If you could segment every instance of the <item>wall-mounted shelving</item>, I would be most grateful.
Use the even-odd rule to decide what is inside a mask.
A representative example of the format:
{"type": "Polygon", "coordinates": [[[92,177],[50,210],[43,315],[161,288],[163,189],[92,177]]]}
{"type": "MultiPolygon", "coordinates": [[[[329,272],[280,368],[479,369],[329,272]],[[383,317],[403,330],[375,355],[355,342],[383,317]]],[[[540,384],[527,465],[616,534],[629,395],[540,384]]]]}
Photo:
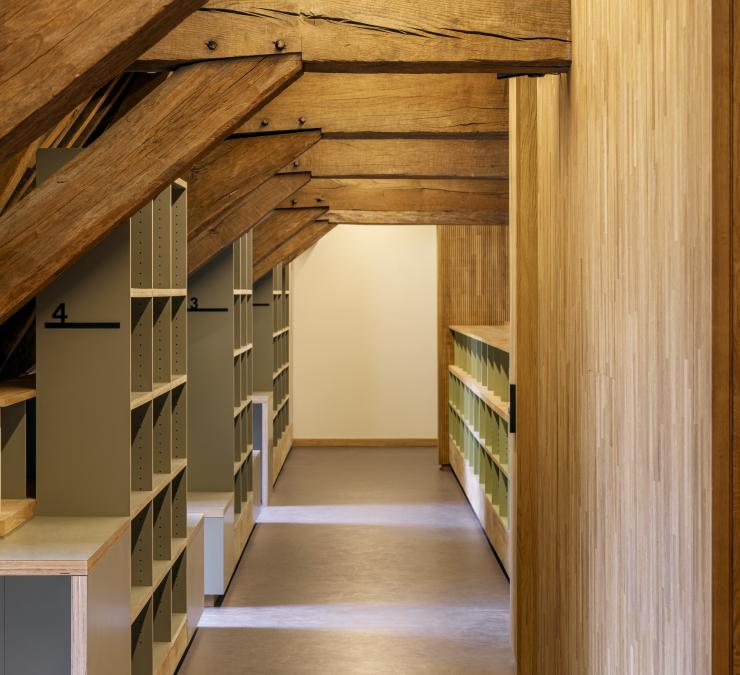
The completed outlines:
{"type": "Polygon", "coordinates": [[[274,484],[291,449],[293,440],[290,393],[290,267],[280,263],[255,284],[255,391],[272,393],[272,434],[269,467],[270,483],[274,484]]]}
{"type": "Polygon", "coordinates": [[[35,414],[35,400],[36,392],[34,375],[0,383],[0,537],[4,537],[28,520],[34,515],[36,506],[35,495],[35,485],[30,484],[28,463],[30,455],[32,461],[35,454],[34,448],[29,446],[34,434],[29,427],[35,414]]]}
{"type": "Polygon", "coordinates": [[[189,392],[191,407],[198,412],[190,417],[189,438],[189,468],[190,510],[203,512],[206,520],[205,593],[210,596],[218,596],[224,593],[254,525],[252,431],[253,343],[252,232],[243,236],[191,276],[189,282],[188,315],[189,392]]]}
{"type": "MultiPolygon", "coordinates": [[[[186,292],[187,184],[177,180],[60,276],[37,297],[37,446],[36,479],[37,516],[0,543],[0,568],[7,574],[29,574],[25,589],[30,599],[44,597],[31,613],[44,629],[16,636],[14,659],[34,665],[14,672],[54,672],[171,675],[184,652],[203,606],[202,579],[189,579],[188,569],[202,566],[202,519],[187,520],[187,410],[186,325],[183,313],[186,292]],[[45,654],[33,653],[38,644],[58,646],[45,654]],[[73,569],[67,564],[72,553],[76,562],[73,569]]],[[[37,166],[39,180],[45,180],[78,151],[40,151],[37,166]]],[[[5,590],[17,583],[5,576],[5,590]]]]}
{"type": "Polygon", "coordinates": [[[509,326],[451,326],[453,353],[448,375],[449,381],[448,423],[450,463],[485,531],[508,573],[511,569],[510,532],[510,508],[512,491],[509,440],[509,326]]]}

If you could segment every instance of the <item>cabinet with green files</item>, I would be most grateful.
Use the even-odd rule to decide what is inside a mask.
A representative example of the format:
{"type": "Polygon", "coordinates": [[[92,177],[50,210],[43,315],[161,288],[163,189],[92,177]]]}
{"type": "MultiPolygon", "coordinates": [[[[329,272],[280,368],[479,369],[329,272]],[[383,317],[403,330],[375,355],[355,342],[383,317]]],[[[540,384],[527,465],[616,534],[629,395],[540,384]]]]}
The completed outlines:
{"type": "Polygon", "coordinates": [[[453,351],[449,373],[449,427],[451,464],[501,560],[508,570],[509,553],[511,482],[509,440],[509,326],[452,326],[453,351]]]}

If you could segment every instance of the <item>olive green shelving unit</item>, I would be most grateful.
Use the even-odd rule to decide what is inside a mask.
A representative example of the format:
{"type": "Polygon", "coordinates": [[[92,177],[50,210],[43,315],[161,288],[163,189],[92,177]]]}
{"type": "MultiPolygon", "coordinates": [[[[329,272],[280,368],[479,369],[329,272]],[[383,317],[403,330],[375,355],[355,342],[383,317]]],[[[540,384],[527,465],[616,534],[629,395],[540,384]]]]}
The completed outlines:
{"type": "MultiPolygon", "coordinates": [[[[12,631],[11,673],[60,673],[172,675],[193,634],[203,607],[203,519],[187,513],[188,454],[187,431],[187,331],[186,300],[187,185],[177,180],[60,276],[37,297],[37,515],[0,544],[0,573],[32,575],[19,582],[17,577],[5,576],[5,610],[18,620],[12,631]],[[12,604],[25,593],[33,611],[12,604]]],[[[39,152],[37,173],[42,181],[72,158],[76,151],[52,150],[39,152]]]]}
{"type": "Polygon", "coordinates": [[[450,463],[485,531],[507,572],[511,572],[510,533],[511,476],[509,454],[509,326],[453,326],[453,356],[449,371],[449,431],[450,463]]]}
{"type": "Polygon", "coordinates": [[[292,447],[293,438],[290,393],[290,267],[280,263],[255,284],[255,391],[272,393],[272,436],[268,471],[271,485],[274,485],[292,447]]]}
{"type": "Polygon", "coordinates": [[[221,596],[226,589],[254,525],[253,463],[258,460],[253,455],[252,434],[253,336],[252,235],[250,231],[190,277],[188,305],[189,353],[189,393],[191,405],[189,467],[190,511],[203,513],[205,517],[205,593],[210,596],[221,596]]]}

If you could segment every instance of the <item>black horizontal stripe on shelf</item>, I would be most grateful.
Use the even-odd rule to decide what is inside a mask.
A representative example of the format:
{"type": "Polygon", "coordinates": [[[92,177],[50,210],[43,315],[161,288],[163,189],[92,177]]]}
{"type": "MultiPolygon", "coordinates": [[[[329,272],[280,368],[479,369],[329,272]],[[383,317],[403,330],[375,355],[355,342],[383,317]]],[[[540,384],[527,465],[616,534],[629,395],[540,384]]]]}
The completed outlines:
{"type": "Polygon", "coordinates": [[[228,308],[188,308],[188,313],[219,313],[228,312],[228,308]]]}
{"type": "Polygon", "coordinates": [[[45,328],[50,329],[120,329],[121,325],[120,322],[49,322],[45,323],[45,328]]]}

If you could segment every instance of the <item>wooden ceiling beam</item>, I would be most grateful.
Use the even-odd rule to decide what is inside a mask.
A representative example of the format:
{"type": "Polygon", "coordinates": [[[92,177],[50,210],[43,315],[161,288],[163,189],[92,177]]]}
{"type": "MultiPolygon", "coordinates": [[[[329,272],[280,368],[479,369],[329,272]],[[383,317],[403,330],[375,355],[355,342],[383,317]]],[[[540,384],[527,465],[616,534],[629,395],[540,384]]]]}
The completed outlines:
{"type": "Polygon", "coordinates": [[[327,216],[329,221],[336,224],[371,225],[439,225],[437,224],[470,226],[484,225],[499,226],[508,224],[508,214],[497,212],[476,212],[472,211],[456,212],[432,211],[373,211],[351,210],[337,210],[331,209],[327,216]]]}
{"type": "Polygon", "coordinates": [[[302,127],[321,128],[324,138],[340,136],[461,134],[465,136],[506,135],[508,128],[508,82],[488,73],[428,74],[394,74],[314,73],[307,73],[261,111],[260,115],[247,121],[240,131],[246,133],[289,130],[302,127]]]}
{"type": "Polygon", "coordinates": [[[313,178],[310,183],[279,205],[284,208],[313,206],[327,204],[332,206],[327,219],[334,223],[355,224],[418,224],[504,225],[508,223],[508,181],[485,179],[329,179],[313,178]]]}
{"type": "Polygon", "coordinates": [[[571,59],[571,17],[570,0],[459,0],[455,2],[404,0],[313,0],[310,4],[303,0],[211,0],[203,9],[193,14],[142,57],[137,67],[144,69],[170,67],[174,64],[196,60],[273,53],[277,50],[301,53],[307,70],[355,72],[379,71],[424,72],[496,71],[501,72],[562,72],[569,67],[571,59]]]}
{"type": "Polygon", "coordinates": [[[209,226],[188,243],[188,270],[190,275],[199,269],[219,253],[251,229],[260,221],[267,216],[283,201],[309,182],[310,174],[306,173],[275,175],[248,194],[241,203],[215,225],[209,226]]]}
{"type": "Polygon", "coordinates": [[[266,135],[228,139],[219,145],[191,169],[185,177],[189,187],[189,209],[188,218],[189,238],[193,239],[207,228],[215,225],[249,193],[273,176],[288,162],[292,162],[319,141],[321,134],[317,129],[284,134],[266,135]]]}
{"type": "Polygon", "coordinates": [[[336,225],[323,219],[318,219],[307,224],[292,236],[284,241],[266,258],[255,264],[254,273],[254,278],[258,279],[269,271],[280,262],[288,262],[307,250],[333,229],[336,225]]]}
{"type": "Polygon", "coordinates": [[[485,212],[508,213],[508,181],[491,179],[407,179],[399,178],[377,179],[334,179],[313,177],[310,183],[295,194],[292,199],[281,204],[284,209],[293,206],[303,207],[330,204],[333,211],[348,210],[414,212],[418,211],[469,212],[485,212]]]}
{"type": "MultiPolygon", "coordinates": [[[[324,215],[329,210],[325,207],[313,207],[302,209],[276,209],[256,225],[253,232],[253,256],[255,267],[271,260],[273,252],[298,233],[300,230],[324,215]]],[[[275,263],[269,263],[268,268],[273,267],[275,263]]],[[[255,279],[261,276],[255,273],[255,279]]]]}
{"type": "Polygon", "coordinates": [[[181,68],[73,160],[0,218],[0,323],[38,293],[58,275],[169,184],[186,172],[188,168],[299,75],[302,69],[299,56],[282,56],[200,63],[181,68]]]}
{"type": "Polygon", "coordinates": [[[204,0],[62,0],[40,0],[30,3],[25,0],[4,0],[0,9],[0,108],[0,160],[8,157],[30,145],[43,132],[49,129],[106,82],[123,72],[136,58],[162,38],[186,17],[204,4],[204,0]]]}
{"type": "Polygon", "coordinates": [[[309,171],[317,178],[467,178],[504,179],[508,176],[508,139],[472,140],[404,139],[323,139],[303,155],[297,165],[291,164],[283,168],[284,172],[309,171]]]}

